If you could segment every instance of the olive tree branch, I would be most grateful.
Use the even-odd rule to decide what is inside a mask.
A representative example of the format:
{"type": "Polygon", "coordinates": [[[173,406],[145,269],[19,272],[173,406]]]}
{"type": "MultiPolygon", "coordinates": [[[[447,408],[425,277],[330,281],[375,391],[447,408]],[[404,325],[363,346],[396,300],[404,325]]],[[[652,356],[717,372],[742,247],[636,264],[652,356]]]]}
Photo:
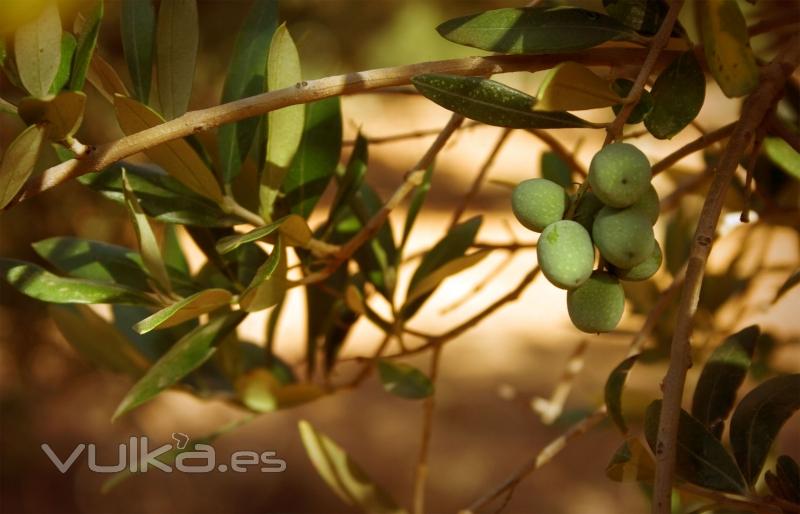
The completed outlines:
{"type": "Polygon", "coordinates": [[[573,61],[589,66],[606,66],[628,65],[645,60],[645,49],[604,45],[583,52],[551,55],[507,55],[463,58],[428,62],[356,72],[297,83],[296,85],[200,110],[189,112],[175,119],[98,147],[80,160],[73,159],[50,168],[30,179],[16,202],[26,199],[86,173],[97,171],[125,158],[163,143],[244,119],[262,115],[274,110],[293,105],[307,103],[330,97],[354,94],[394,86],[409,85],[413,76],[428,73],[441,73],[470,76],[478,76],[517,71],[537,71],[551,68],[564,61],[573,61]]]}
{"type": "Polygon", "coordinates": [[[663,404],[659,424],[657,444],[655,449],[656,461],[653,507],[654,514],[667,514],[671,512],[671,494],[676,455],[675,450],[679,417],[687,369],[691,364],[689,339],[691,335],[693,318],[696,311],[706,262],[708,257],[727,190],[741,157],[753,139],[756,130],[763,122],[782,92],[784,82],[800,62],[800,36],[794,35],[792,42],[763,71],[762,79],[757,89],[748,97],[743,106],[742,114],[720,159],[697,225],[687,266],[685,283],[682,290],[671,348],[669,368],[663,382],[663,404]]]}

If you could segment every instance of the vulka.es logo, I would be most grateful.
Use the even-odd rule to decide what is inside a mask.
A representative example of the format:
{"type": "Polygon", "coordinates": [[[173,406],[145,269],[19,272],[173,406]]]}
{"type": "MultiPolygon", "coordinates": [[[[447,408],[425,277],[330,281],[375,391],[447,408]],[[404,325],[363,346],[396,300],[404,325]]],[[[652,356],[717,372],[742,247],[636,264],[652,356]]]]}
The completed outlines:
{"type": "Polygon", "coordinates": [[[68,471],[86,450],[87,463],[90,470],[97,473],[116,473],[127,469],[131,472],[146,472],[151,466],[169,474],[173,469],[186,473],[207,473],[216,470],[224,473],[229,469],[235,472],[245,472],[256,465],[262,473],[278,473],[286,470],[286,462],[273,451],[259,453],[254,451],[237,451],[231,454],[230,464],[223,463],[217,464],[214,447],[206,444],[196,443],[190,445],[188,435],[174,432],[171,437],[176,441],[176,445],[166,444],[150,450],[148,437],[130,437],[128,444],[119,444],[116,464],[98,464],[96,444],[90,443],[81,443],[63,460],[53,451],[49,444],[43,443],[41,447],[44,453],[62,474],[68,471]],[[173,466],[164,462],[174,461],[173,466]]]}

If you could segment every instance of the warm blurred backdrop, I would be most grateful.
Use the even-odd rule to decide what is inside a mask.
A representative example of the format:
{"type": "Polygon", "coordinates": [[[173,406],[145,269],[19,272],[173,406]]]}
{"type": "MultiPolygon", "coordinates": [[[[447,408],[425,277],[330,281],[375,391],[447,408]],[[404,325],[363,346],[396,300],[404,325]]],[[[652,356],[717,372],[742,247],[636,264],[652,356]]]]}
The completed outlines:
{"type": "MultiPolygon", "coordinates": [[[[404,505],[410,499],[423,404],[387,395],[373,377],[359,390],[341,393],[299,408],[265,415],[214,443],[219,459],[237,450],[274,451],[289,464],[285,473],[148,474],[130,479],[108,494],[99,492],[104,476],[90,473],[83,458],[65,475],[59,473],[39,448],[46,441],[62,458],[79,443],[95,443],[101,457],[114,458],[117,446],[133,435],[147,435],[157,444],[169,443],[173,431],[199,438],[243,413],[219,402],[198,400],[183,393],[168,392],[113,424],[108,420],[131,384],[129,378],[94,369],[67,344],[47,315],[46,306],[0,284],[0,513],[239,514],[262,512],[323,513],[350,512],[327,488],[310,464],[298,437],[297,420],[308,419],[338,442],[404,505]]],[[[570,325],[562,292],[540,278],[513,303],[445,347],[438,392],[431,452],[428,509],[433,513],[457,511],[488,490],[602,400],[602,386],[609,371],[625,356],[631,335],[640,327],[644,314],[629,304],[620,330],[608,336],[585,336],[570,325]],[[549,397],[571,353],[584,339],[589,342],[583,371],[578,375],[562,416],[548,427],[530,407],[533,397],[549,397]]],[[[470,0],[286,0],[280,8],[299,47],[308,79],[369,68],[476,54],[439,38],[433,28],[444,19],[515,2],[470,0]]],[[[731,223],[711,255],[710,272],[724,281],[751,276],[757,267],[765,269],[743,294],[724,305],[695,342],[700,353],[713,347],[729,332],[756,322],[777,341],[774,351],[763,357],[762,372],[800,370],[800,288],[771,305],[773,293],[800,260],[800,244],[797,230],[731,223]]],[[[555,460],[520,485],[506,513],[636,513],[648,511],[647,497],[635,483],[618,484],[605,478],[604,468],[621,439],[607,422],[569,445],[555,460]]],[[[29,244],[49,237],[71,235],[134,247],[136,240],[124,208],[73,182],[0,213],[0,255],[40,262],[29,244]]],[[[440,156],[428,202],[411,241],[411,254],[436,242],[502,129],[481,126],[460,130],[440,156]]],[[[535,251],[525,250],[509,261],[498,251],[470,271],[446,282],[412,323],[414,329],[436,332],[474,313],[510,289],[535,260],[535,251]],[[480,286],[479,293],[454,309],[450,308],[480,286]]],[[[367,94],[343,99],[345,140],[352,140],[358,128],[370,139],[442,127],[450,114],[417,95],[367,94]]],[[[198,108],[218,103],[235,35],[250,4],[249,0],[200,0],[201,47],[191,107],[198,108]]],[[[386,199],[430,143],[431,136],[371,145],[367,180],[386,199]]],[[[506,186],[488,183],[466,212],[486,217],[479,240],[535,242],[535,236],[513,223],[506,186]]],[[[644,135],[635,141],[654,161],[698,135],[698,128],[709,131],[737,119],[740,102],[726,99],[710,81],[707,101],[696,123],[668,143],[644,135]]],[[[514,133],[490,169],[490,179],[514,182],[537,175],[540,155],[547,147],[528,133],[514,133]]],[[[634,419],[655,396],[666,366],[657,351],[631,374],[625,407],[634,419]]],[[[302,362],[305,320],[291,302],[303,302],[300,292],[291,295],[275,350],[290,363],[302,362]]],[[[89,88],[90,108],[79,139],[101,143],[121,135],[108,104],[89,88]]],[[[99,46],[101,55],[127,78],[118,31],[119,2],[108,0],[99,46]]],[[[586,165],[601,143],[600,134],[566,129],[555,134],[586,165]]],[[[343,349],[346,356],[367,355],[380,341],[381,333],[363,319],[343,349]]],[[[787,424],[778,451],[800,457],[800,419],[787,424]]],[[[247,340],[263,341],[265,315],[254,315],[239,330],[247,340]]],[[[541,74],[518,74],[501,79],[533,93],[541,74]]],[[[0,115],[0,148],[20,129],[11,117],[0,115]]],[[[680,161],[681,173],[700,172],[706,166],[700,153],[680,161]]],[[[655,185],[663,196],[673,189],[680,173],[660,175],[655,185]]],[[[184,233],[181,239],[195,270],[202,264],[202,256],[184,233]]],[[[656,236],[663,242],[670,215],[661,215],[656,236]]],[[[410,361],[426,371],[429,357],[421,354],[410,361]]],[[[660,288],[669,284],[669,276],[663,271],[653,280],[660,288]]],[[[663,349],[663,332],[649,346],[663,349]]],[[[402,209],[393,220],[399,230],[403,219],[402,209]]],[[[608,109],[596,118],[611,119],[608,109]]],[[[685,200],[697,205],[700,194],[685,200]]],[[[690,386],[698,370],[689,371],[690,386]]]]}

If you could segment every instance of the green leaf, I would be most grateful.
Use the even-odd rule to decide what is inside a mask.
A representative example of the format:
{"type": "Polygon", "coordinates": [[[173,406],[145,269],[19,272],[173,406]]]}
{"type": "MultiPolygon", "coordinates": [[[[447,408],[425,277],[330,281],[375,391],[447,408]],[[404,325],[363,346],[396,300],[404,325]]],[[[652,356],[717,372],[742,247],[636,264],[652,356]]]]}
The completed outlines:
{"type": "Polygon", "coordinates": [[[233,296],[229,291],[222,289],[208,289],[192,295],[162,309],[137,323],[134,328],[140,335],[156,329],[168,328],[198,317],[203,314],[211,312],[221,307],[229,305],[233,296]]]}
{"type": "Polygon", "coordinates": [[[93,57],[104,13],[104,0],[98,0],[85,21],[78,36],[77,48],[70,78],[70,83],[69,88],[74,91],[81,91],[84,87],[86,78],[91,61],[93,57]]]}
{"type": "Polygon", "coordinates": [[[615,19],[627,26],[632,28],[638,32],[650,36],[655,35],[659,28],[668,10],[668,5],[664,2],[660,0],[603,0],[603,4],[608,14],[615,19]]]}
{"type": "Polygon", "coordinates": [[[706,426],[717,438],[721,436],[725,420],[732,410],[736,400],[736,395],[747,374],[760,332],[758,325],[753,325],[731,335],[718,347],[714,351],[705,364],[695,387],[691,413],[695,418],[706,426]]]}
{"type": "MultiPolygon", "coordinates": [[[[714,490],[733,493],[744,494],[746,490],[745,482],[733,459],[720,442],[707,430],[705,426],[686,412],[681,409],[679,421],[676,454],[676,475],[689,482],[699,486],[714,490]]],[[[651,449],[656,453],[658,427],[662,401],[658,400],[651,403],[647,410],[645,420],[645,435],[651,449]]]]}
{"type": "MultiPolygon", "coordinates": [[[[644,89],[639,100],[631,112],[625,124],[637,124],[643,121],[645,117],[653,108],[653,100],[650,92],[644,89]]],[[[634,82],[626,79],[618,79],[613,82],[612,88],[622,99],[626,98],[633,86],[634,82]]],[[[612,107],[614,114],[618,115],[623,108],[623,104],[617,104],[612,107]]]]}
{"type": "Polygon", "coordinates": [[[491,249],[484,249],[459,257],[454,258],[441,266],[417,282],[413,288],[409,290],[408,297],[405,303],[411,303],[433,291],[446,279],[481,262],[491,251],[491,249]]]}
{"type": "Polygon", "coordinates": [[[198,14],[196,0],[161,0],[156,29],[156,62],[159,98],[162,112],[166,119],[173,119],[185,113],[188,107],[193,83],[199,38],[198,14]]]}
{"type": "MultiPolygon", "coordinates": [[[[223,103],[262,93],[265,87],[265,75],[270,44],[278,22],[278,0],[257,0],[253,2],[244,24],[237,36],[231,61],[222,94],[223,103]]],[[[219,158],[222,176],[225,183],[229,183],[237,176],[253,142],[260,118],[251,118],[243,121],[221,126],[218,132],[219,158]]]]}
{"type": "Polygon", "coordinates": [[[78,279],[59,277],[34,264],[11,259],[0,258],[0,272],[5,280],[23,294],[42,301],[54,303],[75,303],[84,304],[107,303],[141,304],[148,305],[154,303],[149,297],[137,290],[120,285],[78,279]]]}
{"type": "Polygon", "coordinates": [[[536,99],[522,92],[495,81],[481,78],[438,74],[427,74],[413,77],[412,82],[421,94],[430,100],[445,108],[486,124],[512,128],[596,128],[601,126],[564,112],[533,111],[536,99]]]}
{"type": "Polygon", "coordinates": [[[554,152],[542,152],[540,160],[540,170],[542,178],[552,181],[566,188],[571,186],[572,182],[572,171],[569,164],[560,156],[554,152]]]}
{"type": "Polygon", "coordinates": [[[594,109],[611,106],[618,103],[623,99],[611,88],[611,82],[598,76],[588,68],[575,62],[568,61],[560,64],[549,71],[539,88],[534,109],[538,111],[566,111],[594,109]]]}
{"type": "Polygon", "coordinates": [[[777,497],[796,504],[800,505],[800,467],[794,459],[787,455],[781,455],[777,460],[775,474],[768,470],[765,476],[765,481],[772,493],[777,497]]]}
{"type": "Polygon", "coordinates": [[[605,471],[607,477],[614,481],[621,482],[637,481],[650,482],[654,479],[654,462],[649,452],[641,443],[638,438],[631,437],[627,439],[616,451],[608,465],[605,471]]]}
{"type": "Polygon", "coordinates": [[[176,226],[168,223],[165,227],[162,252],[165,263],[169,269],[170,267],[187,276],[190,274],[190,269],[185,256],[181,248],[177,232],[176,226]]]}
{"type": "Polygon", "coordinates": [[[593,47],[610,40],[631,39],[636,37],[634,32],[609,16],[579,8],[503,8],[447,21],[436,28],[439,34],[452,42],[485,50],[507,54],[541,54],[576,51],[593,47]]]}
{"type": "MultiPolygon", "coordinates": [[[[379,230],[376,236],[356,251],[354,257],[365,277],[388,299],[392,298],[397,275],[396,264],[398,258],[391,225],[385,222],[379,230]]],[[[349,201],[349,210],[355,215],[357,230],[359,230],[382,209],[384,202],[367,183],[362,183],[356,193],[349,201]]]]}
{"type": "Polygon", "coordinates": [[[161,253],[159,246],[146,215],[142,209],[140,204],[129,184],[124,167],[122,173],[122,178],[126,203],[131,217],[137,238],[143,263],[149,275],[156,283],[160,290],[166,293],[171,293],[171,285],[161,253]]]}
{"type": "MultiPolygon", "coordinates": [[[[415,188],[413,193],[409,202],[409,206],[404,225],[400,248],[404,248],[407,242],[419,213],[424,203],[431,186],[432,177],[435,165],[431,164],[426,170],[423,176],[422,182],[415,188]]],[[[399,251],[398,256],[402,255],[399,251]]]]}
{"type": "Polygon", "coordinates": [[[44,135],[44,128],[36,125],[29,127],[15,138],[7,148],[0,162],[0,209],[6,207],[14,198],[34,171],[44,135]]]}
{"type": "Polygon", "coordinates": [[[285,195],[284,202],[291,212],[307,218],[311,213],[333,177],[340,158],[342,143],[342,121],[339,97],[330,98],[307,104],[305,116],[305,126],[301,142],[292,162],[283,184],[285,195]]]}
{"type": "Polygon", "coordinates": [[[404,513],[384,490],[374,484],[357,463],[351,459],[343,449],[325,435],[318,431],[308,421],[302,420],[298,424],[302,441],[310,460],[321,477],[330,488],[341,500],[350,505],[372,514],[404,513]]]}
{"type": "Polygon", "coordinates": [[[758,478],[773,442],[783,424],[800,408],[800,374],[778,376],[767,380],[749,392],[739,403],[735,410],[730,423],[730,442],[737,462],[748,484],[754,484],[758,478]]]}
{"type": "Polygon", "coordinates": [[[149,401],[165,389],[173,385],[204,363],[217,351],[215,345],[232,331],[245,316],[240,313],[234,313],[215,318],[208,323],[193,330],[172,346],[168,352],[162,356],[130,390],[118,406],[113,416],[112,421],[139,406],[149,401]]]}
{"type": "Polygon", "coordinates": [[[19,116],[28,124],[43,124],[46,137],[52,141],[63,141],[74,135],[81,125],[83,119],[86,102],[86,96],[83,92],[67,91],[54,96],[48,96],[43,98],[27,97],[20,101],[18,108],[19,116]]]}
{"type": "Polygon", "coordinates": [[[763,142],[764,151],[769,159],[782,170],[796,179],[800,180],[800,154],[791,145],[781,138],[771,137],[766,137],[763,142]]]}
{"type": "Polygon", "coordinates": [[[670,139],[688,125],[696,117],[703,105],[705,96],[705,77],[702,69],[696,58],[693,49],[678,55],[667,68],[657,78],[650,92],[653,104],[652,108],[644,117],[645,126],[652,135],[659,139],[670,139]]]}
{"type": "Polygon", "coordinates": [[[153,61],[153,50],[155,42],[156,20],[152,0],[122,0],[122,7],[120,19],[120,30],[124,54],[132,81],[134,96],[140,103],[149,104],[153,61]]]}
{"type": "Polygon", "coordinates": [[[58,70],[48,92],[52,94],[60,92],[68,82],[70,78],[72,64],[77,45],[75,37],[71,33],[65,32],[62,35],[60,61],[58,70]]]}
{"type": "Polygon", "coordinates": [[[74,277],[103,282],[110,282],[141,290],[147,288],[148,275],[144,269],[140,255],[131,249],[101,242],[69,237],[54,237],[36,242],[32,245],[37,254],[61,270],[74,277]]]}
{"type": "Polygon", "coordinates": [[[217,242],[216,249],[221,254],[225,254],[237,249],[242,245],[260,240],[277,231],[287,221],[288,217],[284,217],[266,225],[252,230],[244,234],[238,234],[224,237],[217,242]]]}
{"type": "Polygon", "coordinates": [[[379,360],[378,365],[378,370],[381,382],[384,388],[387,392],[397,396],[409,399],[422,399],[431,396],[434,392],[434,386],[428,377],[415,367],[402,363],[396,363],[386,360],[379,360]]]}
{"type": "Polygon", "coordinates": [[[278,237],[277,241],[268,259],[257,271],[253,279],[247,288],[240,296],[240,306],[247,312],[254,312],[272,307],[282,302],[288,287],[286,276],[287,270],[286,253],[282,243],[282,237],[278,237]]]}
{"type": "MultiPolygon", "coordinates": [[[[462,257],[473,243],[482,222],[482,216],[477,216],[453,227],[423,258],[411,278],[406,296],[409,297],[411,292],[427,277],[456,258],[462,257]]],[[[403,318],[408,319],[415,314],[432,293],[428,293],[411,302],[407,302],[404,306],[401,313],[403,318]]]]}
{"type": "Polygon", "coordinates": [[[139,376],[146,370],[149,364],[147,360],[115,327],[99,316],[91,308],[82,305],[68,306],[51,305],[47,307],[49,314],[66,340],[82,355],[98,367],[139,376]]]}
{"type": "MultiPolygon", "coordinates": [[[[151,148],[145,152],[150,159],[161,167],[168,173],[196,192],[220,204],[223,199],[221,190],[213,174],[203,161],[186,141],[182,139],[177,139],[151,148]]],[[[164,119],[148,107],[130,98],[116,95],[114,104],[119,125],[125,134],[130,135],[164,123],[164,119]]]]}
{"type": "Polygon", "coordinates": [[[726,96],[730,98],[743,96],[752,92],[759,83],[759,68],[749,43],[746,22],[736,0],[709,0],[696,3],[696,18],[699,24],[701,38],[709,70],[726,96]]]}
{"type": "Polygon", "coordinates": [[[355,143],[351,154],[343,175],[338,179],[336,194],[331,206],[327,222],[326,229],[334,225],[341,219],[349,213],[349,205],[352,199],[362,186],[368,167],[368,140],[359,132],[356,137],[355,143]]]}
{"type": "Polygon", "coordinates": [[[131,187],[139,200],[144,211],[148,216],[163,222],[185,225],[205,227],[226,227],[236,224],[238,220],[224,213],[217,204],[204,197],[197,194],[173,178],[160,171],[126,163],[118,163],[100,172],[82,175],[77,179],[83,184],[99,192],[108,198],[117,202],[124,203],[124,196],[121,175],[121,166],[125,167],[131,187]]]}
{"type": "Polygon", "coordinates": [[[628,357],[618,365],[614,369],[609,375],[604,390],[606,408],[611,419],[619,428],[623,434],[627,434],[628,430],[622,411],[622,394],[626,379],[631,369],[638,359],[639,354],[628,357]]]}
{"type": "Polygon", "coordinates": [[[800,284],[800,269],[797,269],[789,276],[785,282],[781,285],[772,301],[773,304],[779,300],[783,295],[794,287],[800,284]]]}
{"type": "MultiPolygon", "coordinates": [[[[261,214],[267,220],[271,219],[274,204],[302,138],[304,121],[304,105],[300,104],[268,112],[268,128],[266,159],[266,166],[261,178],[260,192],[261,214]]],[[[286,26],[283,24],[276,29],[270,45],[267,68],[267,84],[269,92],[291,86],[301,81],[301,72],[300,61],[296,46],[286,26]]]]}
{"type": "Polygon", "coordinates": [[[58,71],[61,60],[61,49],[62,29],[57,3],[49,2],[38,18],[22,26],[15,32],[14,45],[17,66],[20,79],[26,90],[33,96],[42,97],[47,95],[58,71]]]}
{"type": "Polygon", "coordinates": [[[326,393],[317,385],[310,383],[301,383],[283,384],[270,370],[263,368],[256,368],[242,375],[236,382],[236,388],[240,401],[250,410],[261,413],[274,411],[293,407],[316,400],[326,393]]]}

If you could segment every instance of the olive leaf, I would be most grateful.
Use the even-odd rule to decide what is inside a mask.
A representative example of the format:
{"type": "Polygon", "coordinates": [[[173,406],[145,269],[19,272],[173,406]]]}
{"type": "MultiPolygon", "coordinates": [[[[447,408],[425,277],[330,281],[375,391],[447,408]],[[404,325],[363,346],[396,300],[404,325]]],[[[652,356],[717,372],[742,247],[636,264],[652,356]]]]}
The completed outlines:
{"type": "Polygon", "coordinates": [[[617,482],[640,481],[649,482],[653,480],[655,472],[655,464],[652,457],[648,451],[637,438],[632,437],[625,440],[622,445],[618,448],[606,468],[605,472],[607,477],[617,482]]]}
{"type": "Polygon", "coordinates": [[[768,470],[765,475],[765,481],[771,492],[777,497],[796,504],[800,505],[800,467],[796,461],[787,455],[782,455],[778,457],[774,473],[768,470]]]}
{"type": "Polygon", "coordinates": [[[198,12],[196,0],[161,0],[158,16],[156,32],[156,64],[159,100],[162,112],[166,119],[173,119],[185,113],[188,107],[193,83],[199,38],[198,12]]]}
{"type": "Polygon", "coordinates": [[[71,33],[65,32],[62,34],[60,62],[58,70],[49,89],[49,94],[54,94],[60,92],[70,79],[71,69],[72,64],[77,46],[77,41],[71,33]]]}
{"type": "Polygon", "coordinates": [[[658,31],[668,10],[668,4],[661,0],[603,0],[603,5],[610,16],[624,24],[643,34],[652,36],[658,31]]]}
{"type": "Polygon", "coordinates": [[[286,254],[282,241],[283,237],[278,237],[269,257],[256,272],[254,277],[246,289],[241,293],[239,302],[242,309],[248,312],[254,312],[272,307],[280,303],[283,299],[288,288],[288,282],[286,278],[287,269],[286,254]]]}
{"type": "Polygon", "coordinates": [[[28,97],[21,100],[18,106],[18,112],[21,118],[28,124],[42,124],[47,138],[53,141],[62,141],[71,137],[79,128],[83,120],[86,101],[86,95],[82,92],[66,91],[54,96],[50,95],[42,98],[28,97]]]}
{"type": "Polygon", "coordinates": [[[407,512],[398,507],[388,494],[371,480],[361,468],[339,445],[322,433],[317,430],[307,421],[301,420],[298,425],[302,442],[312,463],[323,480],[340,499],[349,505],[357,507],[365,512],[377,514],[398,514],[407,512]]]}
{"type": "Polygon", "coordinates": [[[120,28],[123,50],[133,87],[134,97],[141,103],[148,104],[150,95],[153,60],[153,52],[155,41],[156,22],[155,11],[152,0],[122,0],[120,20],[120,28]]]}
{"type": "Polygon", "coordinates": [[[630,371],[640,355],[636,354],[626,358],[612,370],[607,379],[604,390],[605,402],[609,417],[619,428],[622,433],[626,434],[628,431],[622,412],[622,395],[625,382],[630,371]]]}
{"type": "Polygon", "coordinates": [[[61,60],[62,26],[57,3],[49,2],[36,19],[20,27],[14,34],[14,44],[16,63],[20,79],[26,90],[33,96],[42,97],[48,94],[51,86],[58,72],[61,60]]]}
{"type": "Polygon", "coordinates": [[[534,111],[536,99],[522,92],[495,81],[483,78],[436,74],[427,74],[413,77],[412,82],[420,93],[430,100],[445,108],[486,124],[512,128],[596,128],[600,126],[565,112],[534,111]]]}
{"type": "Polygon", "coordinates": [[[33,172],[37,161],[44,136],[45,129],[37,124],[29,127],[17,136],[6,149],[0,162],[0,209],[5,207],[14,199],[33,172]]]}
{"type": "Polygon", "coordinates": [[[484,249],[473,253],[452,259],[418,281],[413,288],[410,289],[405,303],[411,303],[434,290],[446,279],[476,265],[491,253],[491,249],[484,249]]]}
{"type": "MultiPolygon", "coordinates": [[[[266,159],[266,166],[261,178],[260,193],[261,214],[267,221],[271,219],[274,204],[302,138],[304,121],[304,105],[300,104],[271,111],[267,115],[269,129],[267,138],[266,159]]],[[[300,82],[301,76],[300,59],[294,42],[284,23],[276,29],[270,46],[267,67],[267,90],[272,91],[284,88],[300,82]]]]}
{"type": "Polygon", "coordinates": [[[317,385],[310,383],[296,383],[284,384],[267,368],[255,368],[244,374],[237,379],[235,386],[240,401],[250,410],[261,413],[274,411],[293,407],[316,400],[326,393],[317,385]]]}
{"type": "Polygon", "coordinates": [[[397,363],[386,360],[378,360],[378,367],[379,376],[385,390],[390,393],[397,396],[409,399],[422,399],[432,395],[434,392],[434,385],[426,375],[416,368],[410,365],[402,363],[397,363]]]}
{"type": "Polygon", "coordinates": [[[800,374],[778,376],[765,381],[745,395],[736,407],[730,422],[730,442],[737,462],[748,484],[754,484],[758,478],[773,442],[784,423],[800,408],[800,374]]]}
{"type": "Polygon", "coordinates": [[[297,215],[289,215],[266,225],[254,229],[244,234],[238,234],[224,237],[217,242],[216,249],[221,254],[226,254],[238,248],[242,245],[260,240],[268,236],[276,231],[280,231],[289,246],[305,246],[310,240],[312,235],[311,231],[306,222],[303,218],[297,215]]]}
{"type": "MultiPolygon", "coordinates": [[[[413,193],[409,202],[409,206],[404,225],[400,246],[401,249],[405,247],[417,217],[424,203],[431,186],[431,182],[435,164],[431,164],[426,170],[423,176],[421,183],[415,188],[413,193]]],[[[399,251],[398,256],[402,255],[399,251]]]]}
{"type": "Polygon", "coordinates": [[[198,317],[203,314],[211,312],[230,303],[233,296],[229,291],[222,289],[207,289],[182,299],[164,308],[137,323],[133,328],[140,334],[144,334],[153,330],[168,328],[198,317]]]}
{"type": "Polygon", "coordinates": [[[575,62],[567,61],[551,69],[545,77],[539,89],[534,109],[538,111],[564,111],[585,110],[611,106],[619,103],[622,99],[612,88],[611,82],[598,76],[588,68],[575,62]]]}
{"type": "Polygon", "coordinates": [[[120,95],[124,97],[128,97],[129,93],[124,83],[116,71],[110,64],[97,54],[94,55],[91,61],[87,78],[92,85],[109,103],[114,104],[114,95],[120,95]]]}
{"type": "Polygon", "coordinates": [[[793,272],[790,275],[786,280],[779,288],[776,293],[774,299],[773,297],[772,303],[776,302],[785,294],[794,287],[800,284],[800,269],[798,269],[793,272]]]}
{"type": "Polygon", "coordinates": [[[783,139],[774,137],[765,137],[763,143],[764,152],[771,161],[785,172],[800,181],[800,153],[783,139]]]}
{"type": "Polygon", "coordinates": [[[69,89],[75,91],[81,91],[84,87],[86,78],[91,61],[93,57],[104,13],[104,1],[97,0],[88,17],[84,21],[83,25],[78,32],[78,40],[69,80],[69,89]]]}
{"type": "Polygon", "coordinates": [[[703,105],[705,97],[705,75],[692,49],[677,56],[656,80],[650,92],[652,107],[644,117],[644,125],[652,135],[659,139],[670,139],[694,120],[703,105]]]}
{"type": "MultiPolygon", "coordinates": [[[[255,95],[264,91],[267,60],[271,40],[277,27],[278,17],[278,0],[260,0],[253,3],[237,36],[229,69],[226,78],[221,99],[223,103],[255,95]]],[[[253,142],[259,122],[257,117],[225,125],[219,127],[218,136],[219,159],[223,181],[228,184],[237,176],[253,142]]]]}
{"type": "Polygon", "coordinates": [[[541,54],[582,50],[593,47],[610,40],[627,39],[636,39],[637,35],[629,28],[612,18],[603,14],[579,8],[504,8],[449,20],[436,28],[439,34],[452,42],[494,52],[509,54],[541,54]]]}

